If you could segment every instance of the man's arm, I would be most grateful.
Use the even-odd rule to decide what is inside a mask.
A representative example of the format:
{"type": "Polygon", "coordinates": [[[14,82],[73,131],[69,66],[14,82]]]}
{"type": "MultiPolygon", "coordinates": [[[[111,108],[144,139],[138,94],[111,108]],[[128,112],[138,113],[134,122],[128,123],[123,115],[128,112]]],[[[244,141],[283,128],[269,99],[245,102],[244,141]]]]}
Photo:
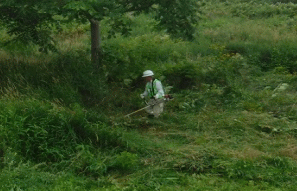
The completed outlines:
{"type": "Polygon", "coordinates": [[[160,81],[157,81],[156,84],[156,86],[158,93],[154,96],[158,98],[164,97],[165,93],[164,92],[163,87],[160,81]]]}

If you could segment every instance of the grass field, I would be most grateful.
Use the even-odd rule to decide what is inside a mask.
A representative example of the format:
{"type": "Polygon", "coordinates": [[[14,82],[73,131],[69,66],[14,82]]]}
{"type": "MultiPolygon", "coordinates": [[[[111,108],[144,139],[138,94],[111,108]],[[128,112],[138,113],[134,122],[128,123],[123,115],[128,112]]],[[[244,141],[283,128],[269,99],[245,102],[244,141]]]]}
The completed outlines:
{"type": "MultiPolygon", "coordinates": [[[[103,62],[101,72],[94,71],[90,58],[90,30],[88,25],[73,24],[64,26],[63,30],[56,34],[58,53],[40,54],[36,46],[11,45],[0,50],[0,84],[0,190],[196,190],[239,190],[243,191],[258,190],[277,191],[296,190],[297,184],[297,119],[296,90],[297,42],[296,5],[294,1],[279,3],[273,1],[213,0],[205,2],[201,12],[195,40],[190,42],[172,38],[163,32],[154,30],[155,21],[148,15],[143,14],[133,18],[131,35],[127,37],[118,36],[108,40],[106,23],[102,23],[103,62]],[[145,106],[138,95],[144,90],[144,84],[141,74],[145,69],[152,69],[174,99],[166,104],[164,113],[157,119],[148,119],[144,110],[126,119],[124,116],[145,106]]],[[[10,39],[5,30],[1,28],[1,42],[10,39]]]]}

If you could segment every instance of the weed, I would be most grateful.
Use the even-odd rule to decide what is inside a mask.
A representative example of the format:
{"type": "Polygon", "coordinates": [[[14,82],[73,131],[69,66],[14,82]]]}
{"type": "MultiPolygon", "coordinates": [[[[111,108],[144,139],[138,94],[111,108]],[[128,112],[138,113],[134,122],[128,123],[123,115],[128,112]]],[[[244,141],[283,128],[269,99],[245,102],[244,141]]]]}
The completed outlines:
{"type": "MultiPolygon", "coordinates": [[[[77,23],[53,27],[57,34],[59,52],[46,55],[37,52],[37,46],[26,49],[15,44],[0,52],[0,78],[1,82],[0,115],[0,190],[7,190],[265,190],[296,190],[296,117],[297,111],[295,98],[296,90],[296,5],[287,1],[277,1],[212,0],[205,2],[195,40],[188,42],[179,39],[173,40],[163,32],[153,31],[155,23],[152,15],[127,16],[133,19],[131,36],[127,37],[118,36],[107,39],[107,19],[102,22],[103,40],[101,65],[96,71],[90,61],[88,40],[89,25],[81,25],[77,23]],[[146,68],[153,70],[166,87],[171,85],[175,100],[167,103],[163,114],[157,119],[146,119],[141,112],[130,118],[121,117],[144,106],[139,96],[144,86],[141,74],[146,68]]],[[[10,40],[4,28],[0,32],[2,41],[10,40]]]]}
{"type": "Polygon", "coordinates": [[[130,171],[137,170],[139,165],[139,160],[137,154],[133,154],[125,151],[118,155],[116,157],[115,162],[113,166],[118,170],[123,171],[130,171]]]}

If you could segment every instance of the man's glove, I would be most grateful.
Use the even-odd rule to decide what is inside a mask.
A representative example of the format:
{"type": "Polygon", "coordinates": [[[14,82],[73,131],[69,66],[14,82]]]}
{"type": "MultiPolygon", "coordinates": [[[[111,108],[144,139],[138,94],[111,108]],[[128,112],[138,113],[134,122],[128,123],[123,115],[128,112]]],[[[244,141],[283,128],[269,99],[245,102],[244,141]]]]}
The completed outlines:
{"type": "Polygon", "coordinates": [[[141,99],[144,99],[146,97],[142,94],[140,94],[141,99]]]}

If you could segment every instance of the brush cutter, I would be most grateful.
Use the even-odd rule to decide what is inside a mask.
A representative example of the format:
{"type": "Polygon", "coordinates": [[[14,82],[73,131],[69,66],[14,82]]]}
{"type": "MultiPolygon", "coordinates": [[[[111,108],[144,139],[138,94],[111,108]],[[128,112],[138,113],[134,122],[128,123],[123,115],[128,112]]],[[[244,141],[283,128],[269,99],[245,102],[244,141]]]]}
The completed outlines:
{"type": "MultiPolygon", "coordinates": [[[[174,98],[170,95],[166,95],[165,94],[164,99],[161,99],[156,102],[152,104],[148,105],[147,106],[133,112],[129,114],[124,116],[125,117],[129,117],[131,115],[141,111],[145,109],[155,105],[155,104],[169,101],[173,99],[174,98]]],[[[144,103],[148,104],[147,102],[144,103]]]]}

